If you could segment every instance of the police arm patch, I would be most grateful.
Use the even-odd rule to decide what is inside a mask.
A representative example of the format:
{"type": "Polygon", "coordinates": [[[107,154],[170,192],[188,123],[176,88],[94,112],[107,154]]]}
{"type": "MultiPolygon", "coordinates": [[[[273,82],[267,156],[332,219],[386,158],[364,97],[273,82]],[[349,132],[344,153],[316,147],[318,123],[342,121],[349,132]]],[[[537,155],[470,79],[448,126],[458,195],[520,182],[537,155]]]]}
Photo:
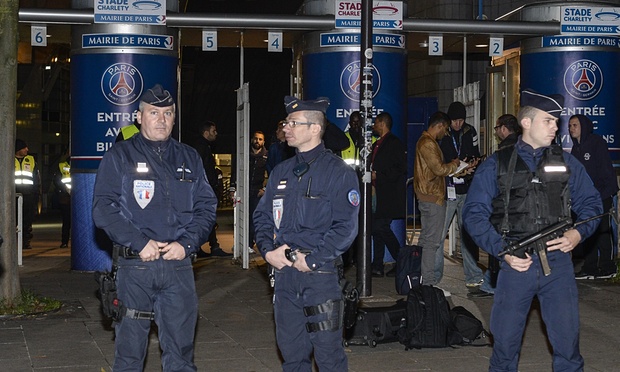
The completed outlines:
{"type": "Polygon", "coordinates": [[[360,202],[360,195],[358,191],[354,189],[353,189],[348,192],[348,200],[351,205],[355,207],[359,206],[360,202]]]}

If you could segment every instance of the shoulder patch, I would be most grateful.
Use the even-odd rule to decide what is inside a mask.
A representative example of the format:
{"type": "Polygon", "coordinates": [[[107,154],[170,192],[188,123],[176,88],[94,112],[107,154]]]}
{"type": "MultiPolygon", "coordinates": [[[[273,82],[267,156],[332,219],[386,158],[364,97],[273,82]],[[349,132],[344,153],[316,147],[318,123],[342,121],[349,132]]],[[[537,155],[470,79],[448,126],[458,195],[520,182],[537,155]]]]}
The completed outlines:
{"type": "Polygon", "coordinates": [[[360,202],[360,195],[358,191],[354,189],[353,189],[348,192],[348,200],[351,205],[355,207],[359,206],[360,202]]]}

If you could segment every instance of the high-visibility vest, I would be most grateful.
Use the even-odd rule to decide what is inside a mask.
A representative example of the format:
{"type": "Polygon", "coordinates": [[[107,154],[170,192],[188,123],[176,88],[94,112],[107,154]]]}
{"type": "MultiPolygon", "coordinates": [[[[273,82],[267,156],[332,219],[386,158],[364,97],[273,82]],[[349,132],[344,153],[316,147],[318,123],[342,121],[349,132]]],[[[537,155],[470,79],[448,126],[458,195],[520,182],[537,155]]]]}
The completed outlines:
{"type": "MultiPolygon", "coordinates": [[[[344,161],[349,165],[353,167],[358,167],[361,163],[359,149],[355,147],[354,143],[348,130],[345,135],[349,140],[349,147],[341,151],[341,156],[344,161]]],[[[376,142],[377,138],[373,136],[372,139],[372,143],[376,142]]]]}
{"type": "Polygon", "coordinates": [[[135,124],[131,124],[121,128],[121,132],[123,136],[123,140],[126,140],[132,137],[141,131],[138,128],[135,124]]]}
{"type": "Polygon", "coordinates": [[[24,158],[20,159],[15,156],[15,185],[23,185],[32,186],[34,185],[35,165],[35,161],[34,157],[30,155],[26,155],[24,158]]]}
{"type": "Polygon", "coordinates": [[[71,188],[71,181],[70,168],[70,164],[66,161],[64,161],[59,163],[59,169],[61,177],[61,181],[69,191],[71,188]]]}

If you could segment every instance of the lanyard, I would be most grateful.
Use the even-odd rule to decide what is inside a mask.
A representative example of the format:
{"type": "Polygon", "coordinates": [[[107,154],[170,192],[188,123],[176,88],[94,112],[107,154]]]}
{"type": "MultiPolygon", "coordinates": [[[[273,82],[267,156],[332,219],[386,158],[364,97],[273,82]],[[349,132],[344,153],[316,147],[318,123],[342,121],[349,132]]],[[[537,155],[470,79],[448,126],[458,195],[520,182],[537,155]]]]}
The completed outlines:
{"type": "Polygon", "coordinates": [[[454,147],[457,152],[457,157],[461,158],[460,157],[460,153],[462,145],[462,132],[459,132],[459,143],[458,147],[454,136],[452,135],[450,136],[452,140],[453,144],[454,147]]]}

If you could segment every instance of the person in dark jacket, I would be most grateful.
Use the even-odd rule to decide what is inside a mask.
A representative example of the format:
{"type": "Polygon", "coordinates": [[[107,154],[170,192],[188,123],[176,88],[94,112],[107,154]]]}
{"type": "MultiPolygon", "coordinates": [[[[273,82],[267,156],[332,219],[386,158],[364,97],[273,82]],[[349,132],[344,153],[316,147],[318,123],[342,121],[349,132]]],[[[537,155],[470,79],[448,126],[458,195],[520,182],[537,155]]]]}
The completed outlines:
{"type": "Polygon", "coordinates": [[[127,311],[115,325],[115,351],[113,371],[143,371],[152,320],[157,324],[159,344],[162,349],[162,371],[197,371],[194,361],[194,346],[195,330],[198,317],[198,303],[192,266],[191,257],[207,239],[209,232],[215,224],[217,199],[207,181],[199,154],[191,147],[180,143],[170,136],[175,122],[175,103],[170,93],[158,84],[142,95],[137,119],[141,126],[140,133],[116,144],[104,155],[97,172],[93,201],[93,219],[97,227],[104,230],[114,244],[114,260],[118,267],[116,281],[118,298],[127,311]]]}
{"type": "MultiPolygon", "coordinates": [[[[613,198],[619,190],[616,173],[613,167],[607,143],[600,135],[593,133],[594,125],[588,117],[578,114],[570,117],[569,124],[569,130],[573,143],[571,154],[577,158],[584,166],[601,197],[603,205],[603,212],[611,211],[613,204],[613,198]]],[[[585,261],[580,271],[575,275],[576,279],[602,279],[615,277],[617,273],[617,267],[614,259],[613,242],[611,231],[611,216],[605,216],[601,220],[598,228],[594,234],[584,241],[582,245],[585,257],[585,261]]]]}
{"type": "MultiPolygon", "coordinates": [[[[475,169],[476,163],[480,156],[477,132],[473,126],[465,122],[466,116],[466,107],[460,102],[456,101],[451,103],[447,113],[451,120],[448,135],[441,140],[440,145],[444,157],[444,161],[448,162],[455,158],[471,162],[471,166],[462,177],[446,177],[446,194],[447,198],[446,207],[446,213],[443,237],[445,237],[452,221],[455,216],[459,231],[461,252],[466,285],[470,290],[478,291],[484,283],[482,270],[477,266],[478,248],[473,242],[463,227],[462,209],[475,169]]],[[[435,278],[438,283],[443,275],[443,267],[444,253],[443,249],[437,249],[436,256],[435,278]]]]}
{"type": "MultiPolygon", "coordinates": [[[[218,134],[216,124],[210,121],[206,121],[200,125],[199,130],[200,135],[197,140],[198,141],[194,146],[202,158],[204,170],[206,174],[208,182],[214,191],[220,189],[220,179],[221,175],[216,168],[216,162],[213,153],[213,146],[218,134]]],[[[232,253],[226,252],[221,248],[216,235],[217,225],[211,230],[208,241],[210,246],[210,255],[201,250],[198,251],[198,257],[207,257],[211,256],[222,257],[231,257],[232,253]]]]}
{"type": "Polygon", "coordinates": [[[521,132],[521,130],[517,120],[515,116],[511,114],[504,114],[497,119],[496,124],[494,128],[496,136],[500,139],[500,143],[498,145],[498,150],[502,149],[506,147],[514,145],[517,141],[518,137],[521,132]]]}
{"type": "MultiPolygon", "coordinates": [[[[371,161],[371,178],[376,200],[373,207],[372,220],[372,233],[374,248],[374,256],[372,264],[372,276],[379,277],[384,276],[384,256],[386,245],[393,258],[397,260],[400,244],[391,227],[392,220],[405,218],[406,192],[406,150],[404,145],[398,137],[391,132],[392,124],[392,118],[389,113],[383,112],[376,117],[372,130],[380,137],[372,146],[371,161]]],[[[395,276],[395,267],[388,272],[389,276],[395,276]]]]}
{"type": "MultiPolygon", "coordinates": [[[[264,145],[265,143],[265,137],[263,131],[255,131],[252,135],[250,143],[251,147],[249,154],[249,182],[248,186],[249,194],[249,213],[250,219],[249,223],[248,246],[249,253],[256,253],[253,249],[255,238],[255,230],[252,216],[260,200],[263,196],[265,191],[266,170],[268,161],[268,152],[264,145]]],[[[236,182],[236,161],[233,161],[232,174],[231,172],[230,196],[233,201],[235,200],[236,182]]]]}

